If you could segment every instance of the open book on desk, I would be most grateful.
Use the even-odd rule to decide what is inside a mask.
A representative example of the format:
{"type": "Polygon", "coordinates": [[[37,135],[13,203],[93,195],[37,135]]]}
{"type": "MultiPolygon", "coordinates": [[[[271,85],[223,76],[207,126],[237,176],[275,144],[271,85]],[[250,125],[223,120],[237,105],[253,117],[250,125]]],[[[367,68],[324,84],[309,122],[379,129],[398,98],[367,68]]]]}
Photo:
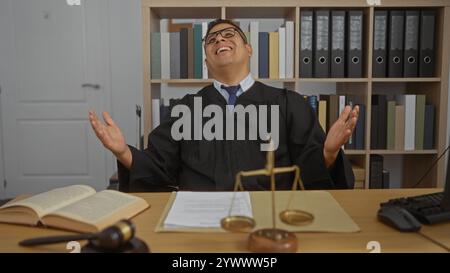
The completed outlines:
{"type": "Polygon", "coordinates": [[[30,225],[35,226],[41,224],[52,227],[81,232],[97,232],[111,225],[124,218],[128,219],[149,207],[148,203],[143,199],[138,197],[112,190],[107,190],[96,192],[92,187],[83,185],[74,185],[55,189],[26,198],[18,198],[0,207],[0,222],[30,225]]]}

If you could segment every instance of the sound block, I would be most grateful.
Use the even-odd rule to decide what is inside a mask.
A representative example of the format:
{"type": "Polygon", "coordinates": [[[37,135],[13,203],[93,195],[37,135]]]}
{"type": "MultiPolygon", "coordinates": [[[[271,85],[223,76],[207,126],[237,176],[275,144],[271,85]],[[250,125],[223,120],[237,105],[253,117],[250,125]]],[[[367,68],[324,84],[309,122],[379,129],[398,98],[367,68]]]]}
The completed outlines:
{"type": "Polygon", "coordinates": [[[279,229],[261,229],[253,232],[249,235],[248,242],[248,247],[250,251],[260,253],[291,253],[297,251],[298,241],[296,236],[294,233],[279,229]]]}
{"type": "Polygon", "coordinates": [[[81,249],[81,253],[150,253],[150,249],[149,248],[145,242],[135,237],[130,240],[122,247],[118,249],[105,249],[99,248],[94,245],[91,243],[88,244],[81,249]]]}

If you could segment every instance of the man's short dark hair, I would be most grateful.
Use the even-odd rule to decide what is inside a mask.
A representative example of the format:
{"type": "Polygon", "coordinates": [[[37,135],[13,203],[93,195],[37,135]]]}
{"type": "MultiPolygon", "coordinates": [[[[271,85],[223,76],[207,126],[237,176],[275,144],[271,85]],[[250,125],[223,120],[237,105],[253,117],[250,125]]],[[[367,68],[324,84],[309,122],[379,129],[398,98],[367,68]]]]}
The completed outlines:
{"type": "Polygon", "coordinates": [[[219,24],[229,24],[235,27],[239,33],[245,44],[249,43],[248,42],[246,37],[244,33],[240,27],[238,23],[232,20],[226,19],[214,19],[216,20],[209,22],[207,32],[204,38],[206,38],[211,31],[211,29],[215,26],[219,24]]]}

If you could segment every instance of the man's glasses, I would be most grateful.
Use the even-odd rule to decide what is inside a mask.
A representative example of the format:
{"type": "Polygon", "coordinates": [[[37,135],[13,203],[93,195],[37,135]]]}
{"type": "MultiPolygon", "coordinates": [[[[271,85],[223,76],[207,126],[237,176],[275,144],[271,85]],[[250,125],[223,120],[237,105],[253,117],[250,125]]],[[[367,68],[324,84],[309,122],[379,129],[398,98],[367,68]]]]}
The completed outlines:
{"type": "Polygon", "coordinates": [[[239,30],[234,27],[230,27],[218,31],[209,33],[203,40],[205,43],[207,45],[215,43],[217,41],[217,37],[219,34],[224,38],[231,38],[235,36],[235,35],[237,31],[244,41],[246,44],[246,38],[241,34],[239,30]]]}

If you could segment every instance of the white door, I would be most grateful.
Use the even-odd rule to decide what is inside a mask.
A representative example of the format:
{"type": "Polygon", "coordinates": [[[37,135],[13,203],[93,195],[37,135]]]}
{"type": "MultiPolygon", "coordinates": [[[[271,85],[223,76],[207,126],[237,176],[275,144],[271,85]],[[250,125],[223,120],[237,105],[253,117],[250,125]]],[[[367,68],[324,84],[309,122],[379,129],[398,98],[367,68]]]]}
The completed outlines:
{"type": "Polygon", "coordinates": [[[107,103],[109,94],[108,65],[106,0],[69,0],[0,0],[0,59],[1,111],[6,187],[4,196],[9,197],[24,193],[35,193],[70,184],[84,184],[91,185],[98,189],[105,188],[107,184],[106,165],[106,152],[92,132],[87,119],[88,109],[108,110],[107,103]],[[78,3],[82,5],[68,5],[78,3]]]}
{"type": "MultiPolygon", "coordinates": [[[[0,104],[0,199],[1,201],[4,197],[5,199],[5,189],[4,180],[5,182],[4,175],[4,168],[3,153],[3,149],[2,142],[3,144],[2,137],[2,130],[1,125],[2,121],[1,117],[1,102],[0,104]]],[[[0,101],[1,99],[1,85],[0,87],[0,101]]]]}

